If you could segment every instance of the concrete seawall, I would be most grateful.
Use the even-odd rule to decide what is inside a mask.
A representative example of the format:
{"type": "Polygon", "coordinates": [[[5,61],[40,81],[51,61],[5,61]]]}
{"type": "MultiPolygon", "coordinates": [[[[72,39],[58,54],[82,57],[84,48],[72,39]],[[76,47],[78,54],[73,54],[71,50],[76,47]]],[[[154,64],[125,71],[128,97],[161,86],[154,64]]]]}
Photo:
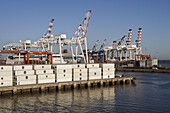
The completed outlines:
{"type": "Polygon", "coordinates": [[[7,94],[13,94],[13,95],[17,94],[21,94],[25,92],[28,92],[33,93],[34,91],[38,91],[40,92],[48,90],[47,91],[54,89],[52,90],[58,90],[70,88],[73,89],[73,88],[90,87],[100,86],[111,85],[124,84],[135,83],[135,77],[123,77],[121,78],[104,79],[98,80],[81,81],[74,82],[76,81],[72,82],[55,83],[45,84],[28,85],[22,86],[18,86],[4,87],[0,87],[0,90],[1,96],[7,94]]]}

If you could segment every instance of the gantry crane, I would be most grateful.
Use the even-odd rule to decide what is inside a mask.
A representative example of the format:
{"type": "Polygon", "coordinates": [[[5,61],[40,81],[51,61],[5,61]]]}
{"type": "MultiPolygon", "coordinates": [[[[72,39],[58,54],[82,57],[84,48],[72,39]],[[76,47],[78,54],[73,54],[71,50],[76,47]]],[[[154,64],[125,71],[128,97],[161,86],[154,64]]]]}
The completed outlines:
{"type": "Polygon", "coordinates": [[[70,40],[69,42],[71,50],[72,58],[73,62],[75,57],[76,61],[77,61],[78,48],[78,44],[79,46],[81,51],[81,55],[82,54],[84,58],[84,62],[87,63],[88,63],[88,56],[87,45],[87,41],[86,37],[87,29],[89,22],[91,11],[92,10],[87,11],[86,16],[84,19],[83,24],[80,24],[77,30],[73,36],[70,40]],[[85,55],[82,48],[82,44],[84,44],[85,48],[85,53],[86,51],[85,55]],[[75,45],[75,54],[74,56],[73,45],[75,45]]]}

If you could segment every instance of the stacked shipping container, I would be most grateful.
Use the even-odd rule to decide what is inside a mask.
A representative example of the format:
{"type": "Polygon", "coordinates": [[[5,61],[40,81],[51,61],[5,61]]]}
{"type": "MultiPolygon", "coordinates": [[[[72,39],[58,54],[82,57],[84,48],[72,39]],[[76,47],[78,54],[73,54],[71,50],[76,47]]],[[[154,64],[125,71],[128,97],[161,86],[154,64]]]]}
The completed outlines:
{"type": "Polygon", "coordinates": [[[12,66],[0,66],[0,87],[11,86],[13,85],[13,79],[12,66]]]}
{"type": "Polygon", "coordinates": [[[14,77],[16,81],[13,82],[16,83],[18,85],[25,85],[36,84],[36,75],[34,73],[33,66],[31,65],[14,65],[14,76],[16,77],[14,77]]]}
{"type": "Polygon", "coordinates": [[[51,69],[51,65],[34,65],[35,74],[37,75],[37,82],[38,84],[49,83],[55,83],[55,74],[53,74],[53,69],[51,69]]]}

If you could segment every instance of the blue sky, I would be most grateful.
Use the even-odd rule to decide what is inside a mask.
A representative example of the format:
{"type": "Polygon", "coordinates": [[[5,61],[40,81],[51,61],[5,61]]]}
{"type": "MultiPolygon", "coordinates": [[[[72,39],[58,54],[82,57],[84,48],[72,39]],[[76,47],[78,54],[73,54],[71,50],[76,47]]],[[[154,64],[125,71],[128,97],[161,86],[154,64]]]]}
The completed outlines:
{"type": "Polygon", "coordinates": [[[54,25],[52,30],[52,34],[57,34],[66,33],[68,38],[72,37],[78,26],[83,20],[85,16],[85,12],[91,8],[92,12],[90,20],[87,34],[88,42],[88,48],[92,48],[96,40],[100,40],[99,45],[100,45],[106,37],[107,41],[107,45],[111,44],[113,40],[119,40],[123,35],[127,35],[128,29],[132,28],[132,41],[136,40],[137,36],[137,31],[139,27],[143,27],[142,38],[142,44],[143,52],[151,55],[160,59],[170,59],[170,54],[169,50],[170,46],[170,1],[168,0],[0,0],[0,46],[13,42],[17,42],[20,40],[24,40],[29,39],[35,41],[42,37],[42,36],[47,30],[49,25],[49,21],[54,17],[54,25]]]}

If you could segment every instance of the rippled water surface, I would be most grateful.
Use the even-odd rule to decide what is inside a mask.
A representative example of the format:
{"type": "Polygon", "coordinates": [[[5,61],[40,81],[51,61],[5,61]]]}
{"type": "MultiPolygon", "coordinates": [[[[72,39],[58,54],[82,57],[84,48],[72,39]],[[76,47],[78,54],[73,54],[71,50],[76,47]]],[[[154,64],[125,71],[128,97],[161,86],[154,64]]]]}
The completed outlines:
{"type": "Polygon", "coordinates": [[[135,84],[122,85],[112,86],[99,87],[78,89],[61,91],[54,91],[40,93],[34,92],[31,94],[26,94],[11,96],[0,96],[0,113],[7,112],[5,113],[14,112],[46,112],[44,113],[53,112],[75,112],[79,113],[84,112],[99,112],[128,113],[160,113],[158,112],[165,113],[170,113],[170,74],[152,73],[128,73],[123,74],[130,76],[136,76],[137,80],[136,80],[135,84]]]}

